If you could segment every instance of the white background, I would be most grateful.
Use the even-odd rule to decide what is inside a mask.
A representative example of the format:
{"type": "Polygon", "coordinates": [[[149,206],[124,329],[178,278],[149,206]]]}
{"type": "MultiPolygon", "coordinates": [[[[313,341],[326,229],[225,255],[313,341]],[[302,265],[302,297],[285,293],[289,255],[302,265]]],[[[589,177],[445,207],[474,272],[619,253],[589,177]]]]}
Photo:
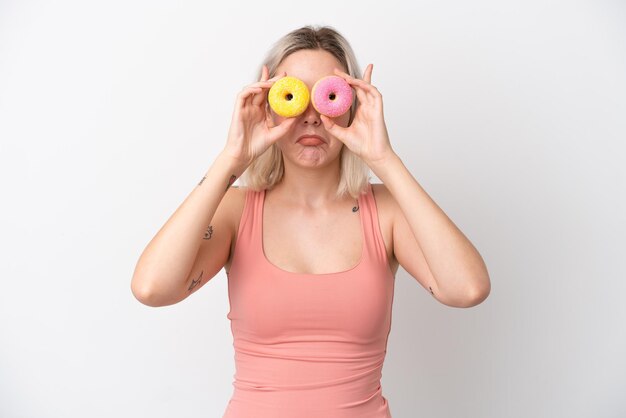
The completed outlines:
{"type": "Polygon", "coordinates": [[[255,80],[257,67],[272,43],[291,30],[307,24],[330,24],[350,40],[362,69],[373,62],[372,82],[383,94],[385,117],[392,145],[420,184],[476,246],[488,265],[493,292],[483,304],[466,310],[441,305],[401,268],[397,273],[392,326],[381,384],[394,418],[626,417],[626,312],[625,223],[626,53],[626,5],[619,1],[352,1],[215,3],[206,1],[0,1],[0,7],[0,176],[2,200],[0,222],[0,417],[30,417],[221,417],[233,390],[234,359],[228,312],[227,278],[223,270],[195,294],[178,304],[155,309],[141,304],[131,295],[130,280],[140,252],[201,178],[224,145],[237,92],[255,80]]]}

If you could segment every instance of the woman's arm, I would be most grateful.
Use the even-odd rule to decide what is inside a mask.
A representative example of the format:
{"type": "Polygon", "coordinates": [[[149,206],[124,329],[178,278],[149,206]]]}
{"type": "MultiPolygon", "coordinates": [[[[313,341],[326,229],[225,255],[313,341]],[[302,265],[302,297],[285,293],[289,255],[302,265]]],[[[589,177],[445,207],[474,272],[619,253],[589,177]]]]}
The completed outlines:
{"type": "MultiPolygon", "coordinates": [[[[353,152],[364,160],[384,184],[396,201],[409,226],[416,241],[423,254],[436,285],[430,287],[431,293],[434,289],[439,292],[438,299],[451,306],[473,306],[486,298],[490,291],[490,282],[487,270],[481,256],[471,243],[429,196],[410,173],[396,153],[392,149],[384,118],[382,93],[370,83],[374,64],[369,64],[364,73],[363,79],[357,79],[338,69],[333,70],[336,74],[342,77],[355,89],[359,101],[352,124],[346,128],[335,124],[332,118],[320,115],[326,130],[345,144],[353,152]]],[[[416,250],[414,256],[406,255],[405,260],[412,258],[419,260],[421,255],[416,250]]],[[[414,267],[413,271],[417,271],[422,267],[414,267]]],[[[430,274],[422,273],[421,278],[430,274]]],[[[407,233],[404,237],[411,237],[407,233]]]]}
{"type": "MultiPolygon", "coordinates": [[[[206,231],[228,189],[245,168],[226,155],[220,153],[204,177],[170,217],[145,248],[138,261],[131,282],[131,289],[136,298],[143,303],[152,306],[160,306],[176,302],[193,290],[199,288],[200,283],[188,284],[190,271],[195,262],[206,231]]],[[[215,234],[220,234],[220,237],[213,237],[212,242],[219,242],[220,248],[212,248],[213,252],[204,263],[206,271],[219,271],[222,265],[211,265],[217,263],[223,264],[223,257],[217,257],[217,253],[224,254],[230,245],[230,225],[225,220],[220,220],[220,225],[215,225],[215,234]]],[[[208,281],[211,277],[204,275],[203,281],[208,281]]]]}
{"type": "MultiPolygon", "coordinates": [[[[416,259],[425,259],[435,282],[429,289],[437,299],[448,305],[458,307],[469,307],[479,304],[489,295],[491,286],[487,268],[481,256],[474,246],[430,197],[411,174],[397,154],[391,153],[389,158],[370,165],[371,169],[384,184],[396,201],[410,228],[423,254],[421,258],[407,256],[405,265],[416,259]]],[[[417,270],[411,266],[406,271],[417,270]]],[[[406,243],[405,247],[416,247],[406,243]]],[[[402,266],[404,260],[397,259],[402,266]]],[[[406,232],[403,237],[411,237],[406,232]]]]}

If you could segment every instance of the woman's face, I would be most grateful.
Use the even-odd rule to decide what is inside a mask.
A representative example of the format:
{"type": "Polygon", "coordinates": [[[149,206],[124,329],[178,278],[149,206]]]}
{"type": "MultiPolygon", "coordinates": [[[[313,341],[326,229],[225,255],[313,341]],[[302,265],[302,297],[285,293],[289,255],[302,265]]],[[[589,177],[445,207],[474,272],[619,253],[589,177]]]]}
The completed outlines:
{"type": "MultiPolygon", "coordinates": [[[[340,155],[343,143],[334,137],[325,129],[319,114],[315,109],[310,101],[308,107],[301,115],[297,116],[293,128],[275,144],[283,151],[283,157],[297,163],[312,166],[324,165],[334,160],[340,155]],[[314,134],[323,137],[325,142],[318,145],[304,145],[298,142],[298,138],[304,134],[314,134]]],[[[314,83],[325,76],[336,75],[332,69],[337,68],[342,71],[348,72],[331,53],[321,50],[299,50],[285,58],[277,68],[275,74],[285,71],[287,76],[293,76],[303,81],[312,93],[314,83]]],[[[347,127],[350,116],[350,110],[342,115],[332,119],[338,126],[347,127]]],[[[285,118],[278,115],[269,107],[272,120],[275,125],[280,124],[285,118]]]]}

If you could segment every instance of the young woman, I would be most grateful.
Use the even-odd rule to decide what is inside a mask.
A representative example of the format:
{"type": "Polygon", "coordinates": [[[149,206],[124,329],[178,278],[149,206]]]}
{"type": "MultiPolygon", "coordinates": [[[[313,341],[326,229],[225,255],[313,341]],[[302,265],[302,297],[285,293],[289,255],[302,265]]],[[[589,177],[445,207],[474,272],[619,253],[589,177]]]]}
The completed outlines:
{"type": "Polygon", "coordinates": [[[473,245],[426,193],[393,150],[384,121],[382,95],[371,82],[373,66],[368,64],[362,79],[353,51],[346,39],[331,27],[304,27],[291,32],[275,43],[261,67],[259,80],[243,88],[238,94],[226,144],[204,177],[143,251],[132,279],[132,291],[139,301],[153,307],[177,303],[196,291],[224,268],[228,277],[231,328],[233,332],[236,368],[233,394],[223,418],[294,418],[321,417],[388,418],[392,415],[379,383],[390,329],[395,275],[399,264],[440,302],[453,307],[471,307],[485,300],[491,289],[486,265],[473,245]],[[356,94],[349,112],[332,119],[318,113],[311,103],[301,115],[287,118],[277,115],[268,104],[268,89],[283,76],[298,77],[311,90],[316,81],[331,74],[344,78],[356,94]],[[369,183],[370,168],[383,183],[369,183]],[[240,176],[246,187],[231,186],[240,176]]]}

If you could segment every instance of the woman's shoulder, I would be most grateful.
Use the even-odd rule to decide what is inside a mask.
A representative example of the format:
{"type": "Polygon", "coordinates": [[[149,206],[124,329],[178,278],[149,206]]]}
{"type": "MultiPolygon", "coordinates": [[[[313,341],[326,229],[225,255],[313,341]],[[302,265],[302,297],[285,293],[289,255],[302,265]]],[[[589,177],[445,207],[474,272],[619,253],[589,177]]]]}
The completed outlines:
{"type": "Polygon", "coordinates": [[[228,210],[232,217],[231,221],[231,225],[236,226],[238,225],[245,206],[246,199],[246,195],[250,192],[255,192],[253,189],[247,186],[232,185],[227,191],[222,201],[228,208],[228,210]]]}
{"type": "Polygon", "coordinates": [[[399,206],[396,201],[394,197],[388,189],[383,183],[371,183],[374,198],[377,208],[379,215],[387,217],[391,222],[399,209],[399,206]]]}
{"type": "Polygon", "coordinates": [[[226,196],[225,194],[224,199],[229,201],[229,206],[234,207],[233,209],[241,208],[242,210],[245,202],[246,195],[250,187],[236,185],[232,185],[227,191],[226,196]]]}
{"type": "Polygon", "coordinates": [[[227,190],[220,204],[225,206],[226,212],[230,214],[230,225],[233,230],[235,230],[244,208],[246,196],[247,187],[243,187],[236,185],[232,185],[227,190]]]}
{"type": "Polygon", "coordinates": [[[246,196],[249,192],[252,193],[258,193],[263,191],[256,191],[250,187],[246,186],[232,185],[229,189],[232,195],[231,200],[233,200],[239,205],[243,206],[245,202],[246,196]]]}
{"type": "Polygon", "coordinates": [[[393,197],[387,188],[383,183],[370,183],[374,197],[377,203],[379,202],[384,203],[393,198],[393,197]]]}
{"type": "Polygon", "coordinates": [[[371,183],[373,197],[378,217],[378,221],[385,245],[388,259],[390,260],[390,268],[395,273],[398,265],[394,255],[393,246],[393,230],[396,217],[400,209],[391,193],[383,183],[371,183]]]}

